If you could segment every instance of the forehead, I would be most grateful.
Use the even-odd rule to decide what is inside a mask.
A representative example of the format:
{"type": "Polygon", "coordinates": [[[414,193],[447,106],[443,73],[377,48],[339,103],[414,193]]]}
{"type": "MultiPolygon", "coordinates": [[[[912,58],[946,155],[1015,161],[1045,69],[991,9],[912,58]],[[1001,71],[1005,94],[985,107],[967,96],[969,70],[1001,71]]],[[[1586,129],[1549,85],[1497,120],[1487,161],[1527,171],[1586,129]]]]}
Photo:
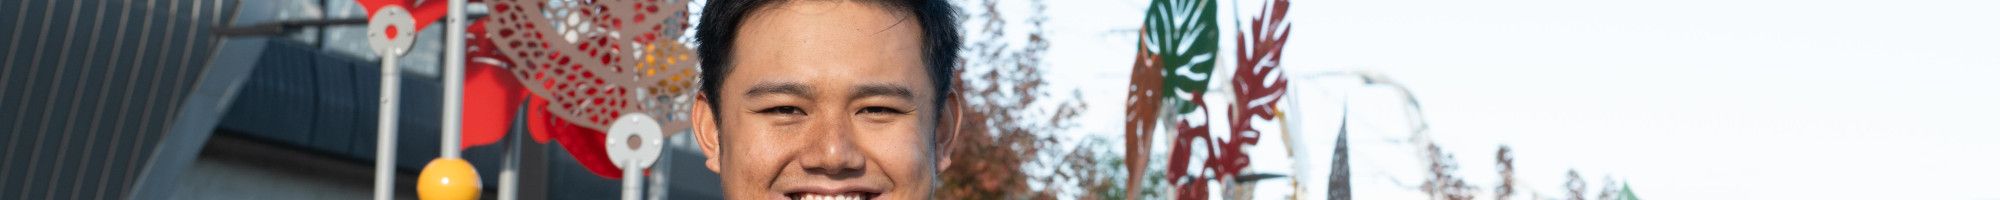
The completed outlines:
{"type": "MultiPolygon", "coordinates": [[[[921,42],[921,29],[910,15],[872,3],[853,1],[787,1],[765,6],[750,13],[739,26],[731,54],[732,68],[725,88],[738,88],[760,80],[779,79],[790,82],[822,83],[829,79],[865,77],[865,80],[851,80],[857,83],[898,83],[911,81],[928,85],[928,78],[923,69],[921,42]]],[[[927,87],[912,84],[906,86],[914,88],[927,87]]]]}

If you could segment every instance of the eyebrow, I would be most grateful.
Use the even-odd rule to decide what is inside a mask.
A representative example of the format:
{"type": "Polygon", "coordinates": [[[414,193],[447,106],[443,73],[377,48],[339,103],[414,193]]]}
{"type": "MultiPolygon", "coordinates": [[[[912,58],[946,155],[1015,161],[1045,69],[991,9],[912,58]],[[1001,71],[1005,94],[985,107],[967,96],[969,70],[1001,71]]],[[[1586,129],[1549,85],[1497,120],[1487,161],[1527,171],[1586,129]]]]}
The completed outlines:
{"type": "Polygon", "coordinates": [[[863,84],[865,85],[856,86],[855,91],[856,91],[850,99],[859,99],[868,97],[883,96],[898,98],[907,101],[914,101],[915,97],[911,89],[902,85],[886,84],[863,84]]]}
{"type": "Polygon", "coordinates": [[[808,99],[812,99],[816,96],[810,86],[801,83],[793,82],[778,82],[776,83],[760,83],[753,86],[745,93],[746,97],[753,98],[770,95],[788,95],[797,96],[808,99]]]}

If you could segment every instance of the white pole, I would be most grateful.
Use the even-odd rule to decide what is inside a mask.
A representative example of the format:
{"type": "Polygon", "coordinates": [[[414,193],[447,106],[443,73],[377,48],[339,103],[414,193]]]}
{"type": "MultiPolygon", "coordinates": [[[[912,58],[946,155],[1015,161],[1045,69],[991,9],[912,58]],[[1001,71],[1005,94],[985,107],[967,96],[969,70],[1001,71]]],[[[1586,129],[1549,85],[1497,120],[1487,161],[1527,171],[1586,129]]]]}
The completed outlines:
{"type": "Polygon", "coordinates": [[[623,200],[641,200],[640,190],[641,192],[640,185],[642,178],[640,177],[641,171],[639,170],[646,167],[640,165],[639,159],[630,159],[622,161],[617,161],[629,163],[623,169],[622,179],[623,184],[622,197],[623,200]]]}
{"type": "Polygon", "coordinates": [[[503,158],[503,165],[499,175],[498,200],[514,200],[518,199],[517,189],[519,186],[518,173],[520,158],[520,136],[511,135],[511,131],[505,142],[506,154],[503,158]]]}
{"type": "Polygon", "coordinates": [[[399,69],[396,64],[398,52],[383,52],[381,60],[380,98],[378,102],[378,132],[377,157],[375,168],[374,199],[379,200],[386,200],[393,199],[394,161],[396,145],[396,122],[399,87],[399,69]]]}
{"type": "Polygon", "coordinates": [[[443,111],[441,156],[449,158],[459,158],[460,137],[464,75],[465,15],[465,0],[449,0],[448,5],[448,15],[446,19],[446,31],[445,79],[443,111]]]}

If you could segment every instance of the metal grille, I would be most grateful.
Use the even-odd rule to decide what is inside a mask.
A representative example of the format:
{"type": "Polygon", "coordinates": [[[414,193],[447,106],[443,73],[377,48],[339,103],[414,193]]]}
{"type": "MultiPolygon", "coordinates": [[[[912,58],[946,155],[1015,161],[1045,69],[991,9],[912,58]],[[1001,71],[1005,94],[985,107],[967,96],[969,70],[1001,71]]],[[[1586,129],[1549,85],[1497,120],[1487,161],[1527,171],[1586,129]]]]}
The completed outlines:
{"type": "Polygon", "coordinates": [[[0,69],[0,134],[0,191],[0,199],[120,199],[127,192],[173,120],[174,115],[200,75],[217,41],[209,32],[209,28],[218,23],[226,6],[224,0],[20,0],[0,2],[0,29],[0,42],[4,42],[4,69],[0,69]]]}

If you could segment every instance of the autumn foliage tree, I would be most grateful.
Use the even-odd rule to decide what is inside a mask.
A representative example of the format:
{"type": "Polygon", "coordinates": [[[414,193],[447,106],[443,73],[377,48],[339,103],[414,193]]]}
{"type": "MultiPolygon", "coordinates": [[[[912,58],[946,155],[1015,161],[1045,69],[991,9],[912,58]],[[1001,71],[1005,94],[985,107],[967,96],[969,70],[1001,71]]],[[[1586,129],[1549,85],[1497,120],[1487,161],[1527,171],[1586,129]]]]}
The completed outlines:
{"type": "Polygon", "coordinates": [[[1039,0],[1029,2],[1033,11],[1026,24],[1029,28],[1025,38],[1008,38],[1008,22],[999,10],[999,0],[983,0],[960,8],[969,14],[963,22],[968,25],[967,44],[961,54],[959,76],[954,89],[965,101],[957,110],[963,112],[962,121],[956,129],[959,133],[950,156],[954,164],[940,172],[939,178],[943,185],[938,190],[938,199],[999,199],[1052,198],[1054,193],[1029,187],[1030,182],[1048,182],[1049,177],[1032,175],[1026,167],[1045,165],[1043,157],[1054,158],[1050,148],[1059,143],[1056,138],[1041,133],[1057,132],[1074,125],[1069,123],[1083,111],[1085,105],[1073,98],[1062,100],[1050,97],[1041,69],[1049,44],[1043,37],[1044,8],[1039,0]]]}

